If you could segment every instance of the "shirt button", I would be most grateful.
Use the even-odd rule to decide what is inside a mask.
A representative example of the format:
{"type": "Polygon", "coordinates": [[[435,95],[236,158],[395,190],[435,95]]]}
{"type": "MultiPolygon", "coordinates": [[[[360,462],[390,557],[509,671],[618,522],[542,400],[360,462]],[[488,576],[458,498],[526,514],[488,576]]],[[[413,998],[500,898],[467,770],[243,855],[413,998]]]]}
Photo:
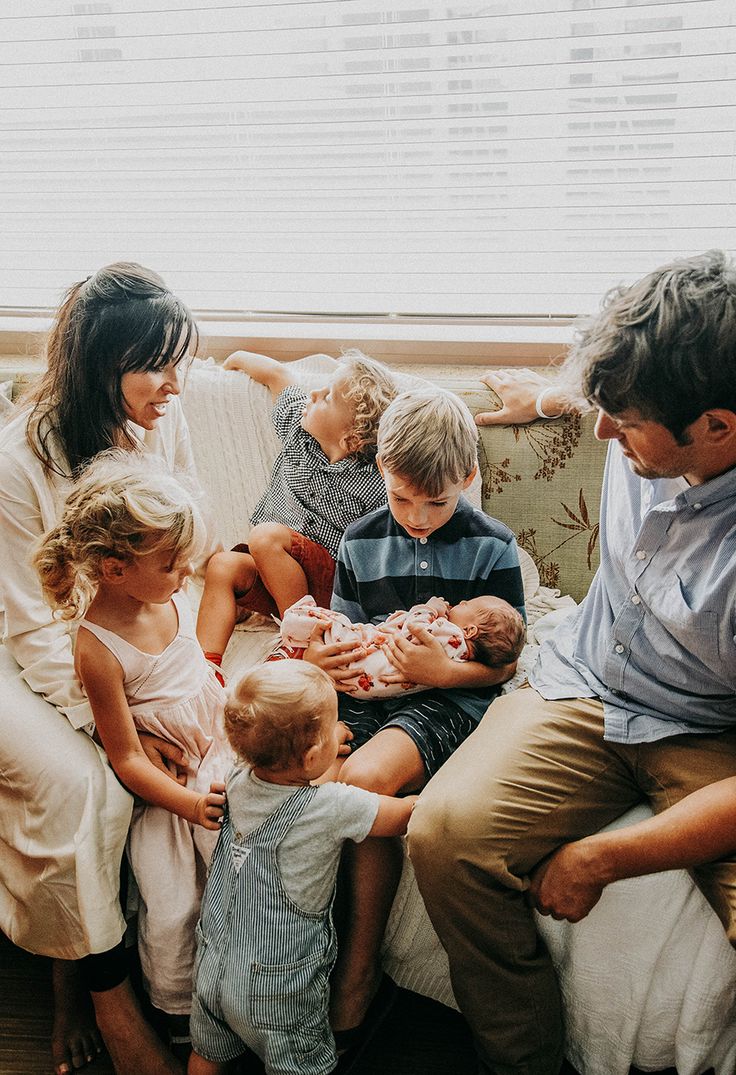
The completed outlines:
{"type": "Polygon", "coordinates": [[[637,605],[641,603],[641,599],[639,595],[635,594],[631,597],[631,602],[635,605],[637,605]]]}
{"type": "Polygon", "coordinates": [[[695,510],[699,510],[703,507],[701,503],[694,503],[692,506],[694,511],[695,510]]]}
{"type": "Polygon", "coordinates": [[[428,562],[426,561],[421,561],[419,565],[421,569],[427,569],[428,567],[428,562]]]}
{"type": "Polygon", "coordinates": [[[426,537],[422,537],[420,540],[420,544],[425,545],[427,544],[427,539],[426,537]]]}
{"type": "Polygon", "coordinates": [[[639,560],[645,560],[647,555],[646,552],[642,550],[638,550],[636,553],[636,558],[639,560]]]}
{"type": "Polygon", "coordinates": [[[617,644],[615,647],[615,652],[620,654],[624,652],[625,647],[621,644],[617,644]]]}

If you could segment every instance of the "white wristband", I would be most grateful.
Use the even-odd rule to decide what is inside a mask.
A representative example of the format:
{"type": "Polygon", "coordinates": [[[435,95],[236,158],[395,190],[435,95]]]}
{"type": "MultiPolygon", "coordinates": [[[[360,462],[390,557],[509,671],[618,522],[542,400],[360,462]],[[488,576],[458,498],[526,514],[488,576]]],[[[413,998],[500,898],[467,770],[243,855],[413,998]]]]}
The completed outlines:
{"type": "Polygon", "coordinates": [[[554,386],[549,386],[542,389],[537,396],[535,402],[535,409],[537,414],[540,418],[549,420],[561,417],[564,412],[553,415],[551,415],[545,412],[542,405],[545,398],[549,393],[555,390],[554,386]]]}

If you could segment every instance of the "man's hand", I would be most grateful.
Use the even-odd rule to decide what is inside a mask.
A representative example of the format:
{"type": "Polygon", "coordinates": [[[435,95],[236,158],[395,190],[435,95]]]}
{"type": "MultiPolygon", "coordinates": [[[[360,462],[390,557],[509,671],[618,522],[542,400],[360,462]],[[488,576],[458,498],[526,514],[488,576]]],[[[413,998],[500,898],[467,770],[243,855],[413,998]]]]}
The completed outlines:
{"type": "MultiPolygon", "coordinates": [[[[539,416],[536,410],[536,400],[540,392],[546,388],[552,388],[554,381],[529,369],[504,369],[487,371],[480,379],[501,398],[501,408],[495,411],[478,413],[474,419],[479,426],[524,424],[537,420],[539,416]]],[[[558,415],[564,412],[566,403],[551,390],[544,398],[544,412],[549,415],[558,415]]]]}
{"type": "Polygon", "coordinates": [[[352,642],[332,643],[328,644],[324,642],[324,632],[330,621],[325,620],[316,620],[308,645],[304,651],[303,660],[322,668],[332,679],[337,692],[352,693],[357,689],[358,672],[351,670],[350,665],[364,655],[364,650],[360,644],[352,642]]]}
{"type": "Polygon", "coordinates": [[[139,737],[142,749],[150,761],[160,770],[165,773],[181,785],[186,785],[188,774],[188,759],[182,750],[174,744],[148,733],[139,732],[139,737]]]}
{"type": "Polygon", "coordinates": [[[588,854],[586,840],[579,840],[561,847],[533,870],[528,896],[531,903],[539,912],[559,920],[565,919],[571,922],[577,922],[586,916],[599,900],[606,883],[597,873],[592,856],[588,854]]]}
{"type": "Polygon", "coordinates": [[[453,662],[447,655],[440,642],[423,626],[412,627],[412,641],[397,633],[391,633],[382,647],[383,651],[397,670],[396,675],[388,675],[380,678],[386,683],[405,682],[433,687],[443,687],[447,685],[448,672],[451,676],[453,662]]]}
{"type": "Polygon", "coordinates": [[[225,793],[226,785],[220,782],[213,782],[210,786],[210,791],[205,795],[200,796],[195,807],[195,823],[207,829],[217,831],[221,825],[226,799],[225,793]]]}

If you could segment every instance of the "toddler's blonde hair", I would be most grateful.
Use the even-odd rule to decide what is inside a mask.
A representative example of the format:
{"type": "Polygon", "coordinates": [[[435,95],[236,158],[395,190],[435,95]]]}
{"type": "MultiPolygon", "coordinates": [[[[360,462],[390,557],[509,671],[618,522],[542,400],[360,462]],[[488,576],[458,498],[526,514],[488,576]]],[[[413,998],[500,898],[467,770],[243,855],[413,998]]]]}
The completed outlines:
{"type": "Polygon", "coordinates": [[[174,558],[197,551],[204,542],[204,523],[192,496],[177,479],[137,453],[121,450],[112,450],[99,455],[76,481],[66,501],[60,523],[42,538],[35,552],[34,561],[47,600],[63,620],[81,617],[96,593],[101,577],[103,560],[112,557],[127,562],[166,549],[174,558]]]}
{"type": "Polygon", "coordinates": [[[345,373],[347,386],[343,394],[344,399],[352,405],[354,412],[354,420],[352,428],[346,439],[349,452],[366,461],[371,461],[375,458],[378,427],[382,414],[397,394],[397,388],[392,375],[386,366],[354,348],[343,353],[338,373],[345,373]]]}
{"type": "Polygon", "coordinates": [[[429,498],[439,496],[449,484],[464,482],[477,466],[477,449],[478,431],[469,408],[455,395],[438,387],[405,391],[392,402],[383,415],[379,424],[377,453],[381,463],[387,470],[406,479],[429,498]]]}
{"type": "Polygon", "coordinates": [[[282,660],[263,663],[250,670],[230,689],[224,711],[226,732],[231,746],[240,759],[252,766],[267,769],[277,769],[300,763],[307,751],[319,741],[325,714],[336,707],[336,697],[333,682],[324,670],[303,661],[282,660]]]}

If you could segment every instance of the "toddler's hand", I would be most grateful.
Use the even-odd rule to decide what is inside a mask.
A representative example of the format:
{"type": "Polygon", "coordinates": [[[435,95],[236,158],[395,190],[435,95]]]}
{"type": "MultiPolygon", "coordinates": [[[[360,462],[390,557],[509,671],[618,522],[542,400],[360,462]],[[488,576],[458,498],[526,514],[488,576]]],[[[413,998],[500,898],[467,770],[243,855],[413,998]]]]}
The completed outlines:
{"type": "Polygon", "coordinates": [[[342,721],[338,721],[337,725],[338,731],[338,740],[339,744],[338,753],[338,757],[349,755],[351,752],[350,742],[354,737],[352,731],[342,721]]]}
{"type": "Polygon", "coordinates": [[[195,822],[205,828],[216,831],[220,828],[226,800],[225,791],[225,784],[221,782],[213,782],[210,786],[210,793],[199,797],[195,810],[195,822]]]}

